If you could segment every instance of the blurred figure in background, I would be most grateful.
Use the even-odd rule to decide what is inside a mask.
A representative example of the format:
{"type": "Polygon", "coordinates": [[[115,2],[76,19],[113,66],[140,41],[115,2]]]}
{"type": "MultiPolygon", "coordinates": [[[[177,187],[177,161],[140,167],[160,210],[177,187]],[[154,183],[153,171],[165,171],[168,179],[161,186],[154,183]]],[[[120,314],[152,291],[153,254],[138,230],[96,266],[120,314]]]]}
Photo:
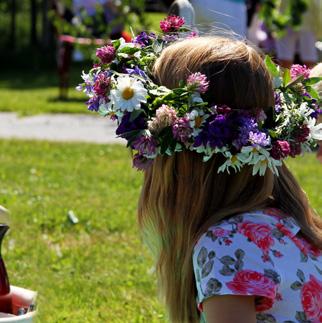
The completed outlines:
{"type": "Polygon", "coordinates": [[[120,11],[121,1],[111,0],[73,0],[73,11],[75,15],[78,19],[82,19],[88,16],[92,18],[92,26],[91,26],[93,36],[98,37],[102,36],[106,30],[106,25],[111,29],[110,33],[112,39],[116,39],[122,37],[122,32],[124,28],[124,21],[121,17],[122,9],[120,11]],[[104,25],[100,26],[103,21],[104,25]]]}
{"type": "MultiPolygon", "coordinates": [[[[307,67],[312,68],[317,63],[318,59],[317,48],[316,50],[315,44],[317,39],[322,37],[322,7],[321,0],[310,0],[308,10],[303,14],[302,23],[300,30],[294,30],[290,28],[287,31],[286,35],[279,39],[276,39],[276,45],[277,57],[281,66],[288,68],[290,68],[294,61],[295,54],[298,53],[302,64],[306,65],[307,67]]],[[[282,11],[286,8],[288,0],[286,1],[282,1],[281,9],[282,11]]]]}
{"type": "MultiPolygon", "coordinates": [[[[71,62],[73,51],[73,44],[68,42],[64,42],[59,39],[60,33],[55,27],[55,32],[57,39],[57,58],[56,56],[59,81],[59,100],[66,100],[68,96],[69,77],[70,71],[71,62]]],[[[66,23],[71,25],[73,20],[74,14],[71,9],[63,5],[62,1],[54,0],[52,8],[56,15],[60,19],[66,23]]]]}
{"type": "MultiPolygon", "coordinates": [[[[64,1],[60,0],[55,0],[53,4],[53,10],[62,22],[68,23],[75,31],[73,35],[77,37],[71,37],[70,40],[62,40],[60,32],[56,31],[58,41],[57,50],[57,63],[59,78],[59,100],[67,100],[68,94],[70,71],[72,60],[79,61],[83,59],[83,53],[79,50],[74,50],[74,44],[78,37],[87,37],[96,39],[105,38],[117,39],[123,36],[127,41],[131,39],[127,33],[123,33],[125,19],[122,15],[122,11],[120,8],[122,5],[121,1],[115,0],[73,0],[70,7],[64,5],[64,1]],[[81,33],[82,28],[87,29],[81,33]]],[[[61,33],[65,34],[63,30],[61,33]]]]}
{"type": "Polygon", "coordinates": [[[191,27],[195,25],[195,14],[194,9],[191,4],[188,0],[163,0],[164,3],[168,9],[168,15],[174,15],[183,17],[185,20],[185,25],[189,26],[191,27]]]}
{"type": "Polygon", "coordinates": [[[195,11],[195,19],[197,28],[205,32],[209,33],[213,32],[215,28],[225,29],[233,32],[245,38],[247,34],[247,9],[246,5],[245,0],[222,0],[218,1],[214,0],[190,0],[191,3],[195,11]]]}

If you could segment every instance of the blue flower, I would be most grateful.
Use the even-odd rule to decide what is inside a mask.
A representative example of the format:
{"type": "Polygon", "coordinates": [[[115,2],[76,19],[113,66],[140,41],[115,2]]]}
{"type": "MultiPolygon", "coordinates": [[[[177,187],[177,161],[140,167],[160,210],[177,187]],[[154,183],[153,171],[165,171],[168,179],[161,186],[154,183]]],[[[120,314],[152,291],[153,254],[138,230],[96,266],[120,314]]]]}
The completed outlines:
{"type": "Polygon", "coordinates": [[[203,130],[196,138],[194,146],[197,147],[201,145],[207,146],[208,143],[211,148],[220,148],[231,142],[231,140],[235,137],[236,133],[233,126],[233,118],[228,115],[214,115],[208,118],[206,125],[203,130]]]}
{"type": "Polygon", "coordinates": [[[125,69],[127,74],[132,75],[137,75],[141,77],[146,79],[147,77],[146,73],[137,66],[136,65],[134,69],[128,68],[125,69]]]}
{"type": "Polygon", "coordinates": [[[135,119],[131,121],[131,113],[126,113],[122,118],[121,122],[116,130],[116,134],[121,137],[127,139],[131,137],[130,132],[138,130],[142,130],[146,128],[147,126],[145,118],[144,118],[142,113],[136,118],[135,119]]]}
{"type": "Polygon", "coordinates": [[[142,46],[143,47],[150,45],[151,40],[155,40],[156,39],[156,35],[153,33],[151,33],[147,34],[147,33],[143,31],[135,38],[133,42],[138,44],[142,46]]]}
{"type": "Polygon", "coordinates": [[[86,103],[88,107],[88,110],[93,111],[98,111],[99,109],[100,102],[99,104],[100,98],[98,97],[93,97],[89,99],[86,103]]]}

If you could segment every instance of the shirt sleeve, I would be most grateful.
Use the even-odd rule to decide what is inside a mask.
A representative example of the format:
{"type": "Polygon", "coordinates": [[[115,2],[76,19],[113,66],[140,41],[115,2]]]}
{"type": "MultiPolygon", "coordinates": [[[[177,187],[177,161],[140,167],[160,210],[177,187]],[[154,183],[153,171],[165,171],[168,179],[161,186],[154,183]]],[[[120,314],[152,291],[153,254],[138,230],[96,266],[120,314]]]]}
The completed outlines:
{"type": "Polygon", "coordinates": [[[270,309],[278,295],[278,288],[281,282],[280,276],[274,263],[274,255],[270,255],[274,243],[274,239],[271,234],[272,227],[267,224],[260,224],[249,222],[237,223],[227,223],[210,228],[199,240],[195,246],[193,254],[193,264],[198,296],[199,308],[202,308],[202,302],[209,297],[216,295],[250,295],[255,296],[256,311],[259,312],[270,309]]]}

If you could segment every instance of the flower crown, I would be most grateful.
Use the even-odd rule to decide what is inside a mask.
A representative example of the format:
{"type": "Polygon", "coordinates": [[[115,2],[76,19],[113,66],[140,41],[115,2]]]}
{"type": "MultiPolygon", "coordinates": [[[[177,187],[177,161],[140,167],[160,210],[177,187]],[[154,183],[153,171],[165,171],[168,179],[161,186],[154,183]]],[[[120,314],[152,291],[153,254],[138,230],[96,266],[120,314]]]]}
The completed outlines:
{"type": "Polygon", "coordinates": [[[158,34],[142,32],[127,44],[122,38],[96,50],[96,63],[89,73],[82,75],[84,82],[76,88],[89,96],[88,109],[117,121],[116,135],[126,139],[128,147],[134,150],[133,165],[139,169],[146,169],[158,155],[169,155],[186,150],[194,151],[203,155],[203,160],[207,161],[215,154],[221,154],[225,160],[218,170],[220,172],[233,170],[237,172],[245,165],[252,165],[254,175],[264,175],[268,167],[276,176],[283,159],[289,156],[293,157],[311,149],[317,144],[317,140],[322,140],[322,124],[316,126],[316,119],[321,112],[319,108],[321,101],[318,94],[312,86],[322,78],[309,78],[309,71],[305,66],[295,65],[290,69],[283,70],[274,64],[267,55],[264,61],[273,78],[275,89],[275,105],[272,110],[268,127],[264,110],[256,115],[252,115],[241,109],[232,109],[225,105],[210,105],[202,98],[208,89],[209,83],[206,76],[200,73],[193,73],[175,89],[169,89],[154,83],[151,76],[151,68],[163,49],[183,35],[187,37],[196,37],[196,33],[188,31],[184,26],[184,18],[171,16],[160,22],[162,34],[158,34]]]}

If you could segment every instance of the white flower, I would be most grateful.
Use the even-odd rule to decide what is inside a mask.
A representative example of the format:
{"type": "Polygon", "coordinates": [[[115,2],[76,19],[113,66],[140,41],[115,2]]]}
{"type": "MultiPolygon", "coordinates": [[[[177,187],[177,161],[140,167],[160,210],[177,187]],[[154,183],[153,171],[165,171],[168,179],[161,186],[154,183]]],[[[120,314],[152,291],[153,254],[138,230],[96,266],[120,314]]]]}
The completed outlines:
{"type": "Polygon", "coordinates": [[[82,75],[81,76],[84,81],[85,82],[87,83],[92,81],[92,77],[89,72],[87,75],[84,71],[82,71],[82,75]]]}
{"type": "Polygon", "coordinates": [[[141,103],[146,103],[147,91],[142,82],[134,78],[127,76],[120,76],[117,81],[116,89],[111,90],[111,96],[110,94],[112,104],[122,111],[127,111],[132,112],[133,110],[137,110],[141,108],[141,103]]]}
{"type": "Polygon", "coordinates": [[[311,139],[322,140],[322,123],[316,125],[316,119],[312,118],[308,118],[307,121],[307,125],[310,131],[310,133],[308,139],[311,139]]]}
{"type": "Polygon", "coordinates": [[[119,39],[120,41],[120,47],[119,45],[118,50],[120,50],[126,47],[128,47],[132,48],[137,46],[135,44],[130,42],[126,42],[124,38],[123,37],[119,39]]]}
{"type": "Polygon", "coordinates": [[[233,155],[228,151],[224,153],[224,155],[227,159],[224,164],[219,167],[218,169],[218,173],[223,172],[227,170],[228,174],[230,174],[229,168],[233,168],[235,172],[240,171],[240,170],[243,165],[243,164],[240,159],[239,161],[238,155],[233,155]]]}
{"type": "Polygon", "coordinates": [[[99,103],[100,103],[98,113],[99,111],[99,114],[105,117],[105,116],[109,116],[111,117],[115,116],[120,119],[123,117],[124,113],[121,111],[115,108],[115,106],[110,102],[106,102],[105,100],[101,99],[99,103]]]}
{"type": "Polygon", "coordinates": [[[238,154],[238,159],[244,164],[253,165],[253,170],[252,174],[254,177],[258,172],[261,177],[265,174],[267,167],[271,169],[274,174],[278,175],[278,171],[277,167],[282,165],[281,160],[276,160],[270,156],[269,152],[265,149],[260,147],[247,146],[242,148],[241,153],[238,154]]]}
{"type": "Polygon", "coordinates": [[[197,137],[200,133],[202,130],[201,128],[205,121],[208,117],[203,111],[198,109],[195,109],[188,113],[187,116],[189,120],[189,124],[190,126],[193,130],[192,136],[195,137],[197,137]]]}
{"type": "Polygon", "coordinates": [[[302,117],[303,116],[306,120],[308,120],[310,115],[314,112],[314,110],[310,108],[306,102],[305,102],[301,104],[299,109],[298,110],[298,111],[302,117]]]}

